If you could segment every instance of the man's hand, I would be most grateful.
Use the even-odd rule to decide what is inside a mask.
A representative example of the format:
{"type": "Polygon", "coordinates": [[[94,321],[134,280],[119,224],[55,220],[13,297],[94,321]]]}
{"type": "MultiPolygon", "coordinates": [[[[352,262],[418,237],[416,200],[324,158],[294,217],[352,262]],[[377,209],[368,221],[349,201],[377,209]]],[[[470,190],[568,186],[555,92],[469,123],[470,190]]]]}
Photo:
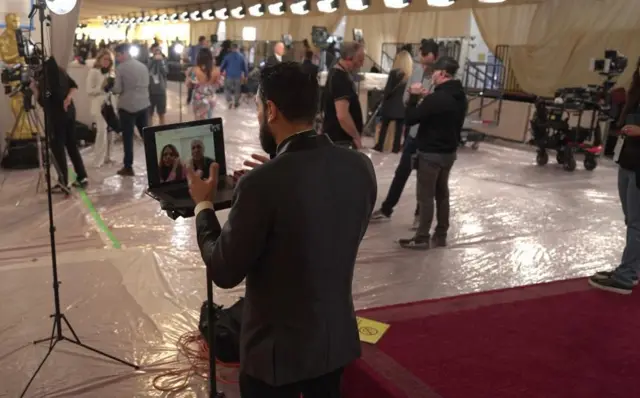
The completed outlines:
{"type": "Polygon", "coordinates": [[[362,141],[360,136],[356,136],[358,137],[354,137],[353,142],[354,145],[356,149],[362,149],[362,141]]]}
{"type": "Polygon", "coordinates": [[[633,137],[639,137],[640,135],[640,126],[634,125],[625,125],[621,130],[623,134],[633,137]]]}
{"type": "Polygon", "coordinates": [[[217,163],[212,163],[210,167],[210,177],[206,180],[202,180],[196,172],[195,173],[191,165],[187,170],[187,177],[190,194],[196,205],[202,202],[207,201],[213,204],[218,183],[218,169],[219,167],[217,163]]]}
{"type": "Polygon", "coordinates": [[[256,154],[252,154],[251,157],[252,160],[247,160],[242,164],[247,168],[240,170],[234,171],[233,178],[236,183],[244,174],[245,174],[252,169],[261,165],[267,162],[269,158],[263,155],[256,154]]]}
{"type": "Polygon", "coordinates": [[[423,86],[421,83],[414,83],[410,86],[409,91],[409,93],[413,95],[423,95],[423,93],[427,91],[423,86]]]}
{"type": "Polygon", "coordinates": [[[63,104],[63,108],[65,112],[67,111],[72,101],[72,100],[71,96],[67,96],[64,100],[63,104]]]}

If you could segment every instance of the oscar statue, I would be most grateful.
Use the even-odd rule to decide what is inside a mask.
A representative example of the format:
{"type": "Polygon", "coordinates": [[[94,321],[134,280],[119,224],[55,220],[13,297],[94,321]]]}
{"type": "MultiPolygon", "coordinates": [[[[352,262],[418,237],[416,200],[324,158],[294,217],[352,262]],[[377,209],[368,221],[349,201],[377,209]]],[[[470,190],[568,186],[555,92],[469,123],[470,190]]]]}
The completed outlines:
{"type": "MultiPolygon", "coordinates": [[[[17,64],[24,64],[25,60],[19,55],[18,44],[16,37],[16,31],[20,31],[20,21],[17,15],[13,13],[10,13],[5,16],[6,27],[4,31],[0,36],[0,60],[9,68],[17,64]]],[[[17,93],[10,98],[11,109],[14,119],[14,129],[7,138],[11,140],[33,139],[34,130],[30,125],[27,115],[23,111],[23,97],[22,93],[17,93]]],[[[10,85],[12,90],[19,86],[19,82],[11,82],[10,85]]]]}

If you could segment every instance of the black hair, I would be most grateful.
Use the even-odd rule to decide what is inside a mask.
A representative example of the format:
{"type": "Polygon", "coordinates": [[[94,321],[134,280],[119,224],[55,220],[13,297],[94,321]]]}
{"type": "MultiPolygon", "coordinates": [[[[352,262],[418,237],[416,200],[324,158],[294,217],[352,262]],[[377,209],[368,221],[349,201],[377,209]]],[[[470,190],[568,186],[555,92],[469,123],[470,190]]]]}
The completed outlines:
{"type": "Polygon", "coordinates": [[[402,51],[406,51],[410,54],[413,54],[413,46],[410,44],[404,44],[400,49],[399,53],[400,52],[402,51]]]}
{"type": "Polygon", "coordinates": [[[117,45],[114,50],[115,53],[120,53],[129,54],[130,46],[130,44],[126,43],[121,43],[117,45]]]}
{"type": "Polygon", "coordinates": [[[451,77],[455,76],[458,71],[459,67],[459,63],[453,58],[448,56],[444,56],[437,59],[433,65],[433,70],[441,70],[446,72],[451,77]]]}
{"type": "Polygon", "coordinates": [[[309,123],[313,123],[317,111],[319,94],[318,82],[316,77],[304,69],[300,63],[287,61],[270,66],[265,66],[260,73],[260,86],[259,95],[264,105],[268,101],[272,101],[286,119],[292,122],[309,123]]]}
{"type": "Polygon", "coordinates": [[[312,60],[314,55],[313,51],[309,50],[306,50],[304,56],[306,60],[312,60]]]}
{"type": "Polygon", "coordinates": [[[204,36],[199,36],[198,41],[198,43],[201,43],[206,40],[206,37],[204,36]]]}
{"type": "Polygon", "coordinates": [[[239,48],[239,45],[236,43],[232,43],[231,45],[231,49],[235,49],[234,50],[239,48]]]}
{"type": "Polygon", "coordinates": [[[435,40],[433,39],[422,39],[421,41],[420,48],[420,52],[423,57],[425,57],[430,53],[432,53],[437,59],[439,52],[439,47],[435,40]]]}
{"type": "Polygon", "coordinates": [[[196,59],[196,65],[201,68],[206,75],[208,80],[211,79],[211,75],[213,68],[213,55],[211,51],[207,48],[201,48],[198,53],[196,59]]]}

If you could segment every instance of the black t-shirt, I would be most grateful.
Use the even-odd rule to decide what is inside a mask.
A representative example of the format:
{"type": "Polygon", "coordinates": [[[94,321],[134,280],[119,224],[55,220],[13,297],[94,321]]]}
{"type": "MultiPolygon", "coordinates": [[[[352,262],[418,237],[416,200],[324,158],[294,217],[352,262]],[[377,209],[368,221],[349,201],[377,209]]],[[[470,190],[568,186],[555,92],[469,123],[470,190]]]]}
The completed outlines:
{"type": "Polygon", "coordinates": [[[336,112],[335,101],[345,99],[349,101],[349,112],[355,124],[356,128],[360,134],[363,128],[363,120],[361,107],[355,85],[349,74],[341,68],[337,67],[330,70],[326,81],[324,97],[324,115],[323,132],[329,136],[335,142],[352,141],[352,137],[342,129],[339,123],[336,112]]]}

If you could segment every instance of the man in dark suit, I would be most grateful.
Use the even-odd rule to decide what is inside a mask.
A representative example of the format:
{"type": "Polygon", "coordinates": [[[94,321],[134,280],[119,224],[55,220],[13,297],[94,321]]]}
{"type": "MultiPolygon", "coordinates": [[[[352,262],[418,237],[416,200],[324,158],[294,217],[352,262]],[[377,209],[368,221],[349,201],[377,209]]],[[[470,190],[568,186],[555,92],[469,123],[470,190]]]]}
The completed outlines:
{"type": "Polygon", "coordinates": [[[273,66],[283,62],[283,57],[285,53],[286,49],[284,43],[282,42],[278,42],[274,45],[273,50],[273,54],[267,57],[265,64],[265,66],[273,66]]]}
{"type": "Polygon", "coordinates": [[[318,83],[299,63],[286,62],[263,69],[257,102],[261,148],[275,156],[239,179],[227,223],[221,228],[212,205],[217,181],[217,165],[212,165],[209,180],[200,180],[191,169],[189,175],[190,191],[196,205],[197,238],[203,260],[213,276],[213,282],[221,288],[234,288],[246,278],[246,295],[241,336],[241,364],[240,385],[242,398],[299,398],[301,393],[306,398],[339,398],[342,369],[360,355],[360,345],[352,297],[352,280],[357,253],[375,203],[377,192],[375,172],[369,159],[361,153],[333,145],[327,135],[318,135],[312,128],[318,101],[318,83]]]}

